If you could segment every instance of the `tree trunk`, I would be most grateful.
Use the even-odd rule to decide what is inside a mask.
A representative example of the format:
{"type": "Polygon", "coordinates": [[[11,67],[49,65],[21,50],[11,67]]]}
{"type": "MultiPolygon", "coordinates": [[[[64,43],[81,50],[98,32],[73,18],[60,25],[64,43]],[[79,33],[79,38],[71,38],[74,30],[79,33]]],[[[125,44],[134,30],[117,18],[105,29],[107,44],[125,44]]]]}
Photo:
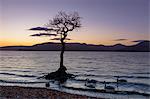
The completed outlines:
{"type": "Polygon", "coordinates": [[[62,44],[60,58],[60,68],[57,70],[63,75],[67,73],[65,72],[67,69],[64,65],[63,61],[64,63],[64,57],[63,57],[65,49],[65,42],[64,41],[67,35],[64,33],[65,34],[61,34],[61,44],[62,44]]]}
{"type": "Polygon", "coordinates": [[[47,75],[45,75],[45,78],[48,79],[53,79],[57,80],[61,82],[65,82],[68,78],[70,78],[74,76],[71,74],[66,73],[67,68],[65,67],[63,63],[64,61],[63,54],[64,56],[65,46],[65,42],[64,41],[67,35],[65,33],[61,35],[61,42],[62,48],[61,46],[60,60],[60,66],[58,70],[54,72],[50,73],[47,75]]]}
{"type": "Polygon", "coordinates": [[[60,67],[64,66],[63,61],[64,61],[63,57],[65,49],[65,43],[62,38],[61,42],[62,46],[61,48],[60,61],[60,67]]]}

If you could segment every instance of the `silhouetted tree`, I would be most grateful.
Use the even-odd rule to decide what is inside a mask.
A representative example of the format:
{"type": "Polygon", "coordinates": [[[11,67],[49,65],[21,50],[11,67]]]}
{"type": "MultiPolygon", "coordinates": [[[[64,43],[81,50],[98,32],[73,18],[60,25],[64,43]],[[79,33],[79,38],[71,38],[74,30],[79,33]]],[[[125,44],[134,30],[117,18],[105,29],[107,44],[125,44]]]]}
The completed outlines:
{"type": "Polygon", "coordinates": [[[64,63],[64,59],[63,57],[65,49],[65,40],[72,40],[68,38],[66,38],[69,32],[73,31],[73,30],[81,27],[80,18],[81,20],[81,18],[77,12],[72,13],[68,14],[64,12],[59,12],[51,21],[50,19],[48,24],[46,24],[46,27],[39,27],[29,29],[32,30],[44,31],[47,33],[41,33],[30,35],[33,36],[55,36],[58,38],[54,38],[51,40],[60,40],[62,47],[61,46],[60,62],[60,67],[57,71],[50,74],[45,77],[48,78],[54,78],[49,76],[57,75],[55,77],[57,78],[61,76],[66,76],[66,72],[65,71],[67,70],[66,67],[65,68],[63,61],[64,63]],[[59,74],[56,73],[60,72],[59,73],[59,74]]]}

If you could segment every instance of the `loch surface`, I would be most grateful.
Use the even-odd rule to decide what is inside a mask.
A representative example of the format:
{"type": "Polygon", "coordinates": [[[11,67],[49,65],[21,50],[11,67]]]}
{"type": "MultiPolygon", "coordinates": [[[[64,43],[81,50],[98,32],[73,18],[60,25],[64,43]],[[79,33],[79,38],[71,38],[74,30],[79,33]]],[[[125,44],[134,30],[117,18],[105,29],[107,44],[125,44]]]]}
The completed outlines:
{"type": "MultiPolygon", "coordinates": [[[[149,57],[150,53],[148,52],[95,52],[66,51],[64,55],[64,63],[68,70],[66,71],[68,72],[76,75],[77,76],[73,79],[68,80],[61,88],[58,82],[49,81],[50,82],[50,88],[54,89],[68,92],[73,93],[100,97],[102,96],[108,98],[125,98],[123,99],[130,98],[134,98],[136,99],[147,98],[149,97],[138,94],[127,95],[125,94],[117,94],[94,92],[90,90],[92,88],[85,86],[86,79],[95,80],[97,81],[95,88],[97,90],[103,90],[104,88],[104,83],[102,82],[106,81],[108,86],[112,86],[116,89],[114,90],[125,91],[129,91],[143,93],[150,94],[150,59],[149,57]],[[119,76],[119,79],[123,79],[127,81],[128,82],[119,83],[118,88],[117,85],[117,76],[119,76]],[[80,88],[82,89],[86,89],[87,91],[76,90],[80,88]]],[[[57,70],[59,67],[59,56],[60,52],[58,51],[0,51],[0,85],[9,85],[13,86],[14,85],[21,86],[44,87],[45,87],[45,83],[49,80],[42,79],[38,79],[38,77],[40,77],[47,73],[57,70]]]]}

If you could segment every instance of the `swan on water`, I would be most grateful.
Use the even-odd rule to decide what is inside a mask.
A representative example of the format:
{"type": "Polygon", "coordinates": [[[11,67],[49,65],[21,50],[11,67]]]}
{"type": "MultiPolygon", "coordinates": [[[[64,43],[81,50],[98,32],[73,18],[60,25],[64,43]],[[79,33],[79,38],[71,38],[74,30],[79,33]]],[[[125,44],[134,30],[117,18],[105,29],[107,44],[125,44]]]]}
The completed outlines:
{"type": "Polygon", "coordinates": [[[107,86],[105,80],[104,83],[105,84],[104,89],[107,91],[114,91],[115,89],[115,87],[111,86],[107,86]]]}
{"type": "Polygon", "coordinates": [[[92,88],[95,88],[96,86],[97,81],[96,80],[92,80],[86,79],[85,86],[92,88]]]}

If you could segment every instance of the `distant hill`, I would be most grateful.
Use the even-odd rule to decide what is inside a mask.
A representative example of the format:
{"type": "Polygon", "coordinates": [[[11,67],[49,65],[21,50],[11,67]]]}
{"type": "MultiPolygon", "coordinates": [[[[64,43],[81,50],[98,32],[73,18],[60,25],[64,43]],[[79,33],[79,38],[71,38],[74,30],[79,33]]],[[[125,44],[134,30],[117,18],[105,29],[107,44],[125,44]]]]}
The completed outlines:
{"type": "MultiPolygon", "coordinates": [[[[84,44],[78,43],[66,43],[66,50],[69,51],[126,51],[141,52],[150,52],[150,41],[145,41],[141,42],[135,45],[130,46],[126,46],[121,44],[111,45],[113,46],[97,45],[88,44],[82,43],[84,44]]],[[[0,50],[6,50],[21,51],[57,51],[61,50],[61,44],[59,43],[48,42],[46,43],[38,44],[31,46],[10,46],[0,47],[0,50]]]]}

